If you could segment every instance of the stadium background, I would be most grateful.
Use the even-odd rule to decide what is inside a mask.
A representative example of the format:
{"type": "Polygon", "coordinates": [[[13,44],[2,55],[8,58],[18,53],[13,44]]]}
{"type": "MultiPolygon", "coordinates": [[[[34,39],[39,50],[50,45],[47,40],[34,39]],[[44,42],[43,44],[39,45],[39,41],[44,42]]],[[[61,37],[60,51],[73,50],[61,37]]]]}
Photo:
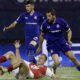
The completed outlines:
{"type": "MultiPolygon", "coordinates": [[[[24,37],[23,24],[18,24],[17,27],[8,31],[4,32],[1,30],[5,27],[3,26],[7,26],[13,22],[20,14],[21,13],[25,11],[24,5],[23,0],[21,1],[23,2],[20,2],[21,0],[0,0],[0,56],[4,54],[6,52],[10,50],[15,51],[15,50],[12,44],[11,44],[14,40],[19,39],[21,40],[23,44],[22,45],[20,49],[22,58],[24,59],[28,59],[27,58],[25,50],[26,52],[26,48],[24,44],[24,37]]],[[[36,6],[36,10],[40,11],[41,13],[45,14],[47,8],[48,9],[50,7],[56,8],[55,9],[57,12],[57,16],[62,17],[67,20],[70,25],[73,32],[73,36],[72,40],[74,44],[75,43],[72,48],[77,58],[80,60],[80,43],[79,45],[80,41],[80,1],[78,0],[50,0],[52,1],[46,0],[35,0],[36,6]]],[[[62,62],[61,65],[64,66],[73,66],[72,62],[66,57],[61,53],[62,58],[62,62]]],[[[3,65],[7,66],[9,63],[9,61],[8,61],[3,64],[3,65]]],[[[51,61],[51,60],[50,58],[48,61],[49,65],[51,61]]],[[[47,55],[50,56],[50,55],[51,54],[47,55]]],[[[1,63],[0,65],[2,65],[1,63]]]]}

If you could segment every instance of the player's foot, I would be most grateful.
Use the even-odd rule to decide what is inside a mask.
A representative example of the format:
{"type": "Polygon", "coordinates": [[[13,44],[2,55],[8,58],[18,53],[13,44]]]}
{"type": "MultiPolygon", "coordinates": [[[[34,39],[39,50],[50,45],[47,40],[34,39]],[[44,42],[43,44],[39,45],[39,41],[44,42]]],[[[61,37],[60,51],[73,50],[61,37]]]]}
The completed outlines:
{"type": "Polygon", "coordinates": [[[77,70],[80,71],[80,66],[77,66],[77,70]]]}
{"type": "Polygon", "coordinates": [[[4,66],[0,66],[0,75],[3,75],[4,74],[3,67],[4,66]]]}
{"type": "Polygon", "coordinates": [[[56,73],[56,68],[53,67],[53,71],[55,75],[56,73]]]}

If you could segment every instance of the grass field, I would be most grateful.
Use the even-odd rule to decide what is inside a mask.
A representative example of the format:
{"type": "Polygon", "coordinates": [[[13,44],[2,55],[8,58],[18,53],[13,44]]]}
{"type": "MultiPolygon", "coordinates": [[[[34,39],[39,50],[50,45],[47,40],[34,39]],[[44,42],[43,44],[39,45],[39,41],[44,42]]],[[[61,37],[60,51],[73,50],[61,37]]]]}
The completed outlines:
{"type": "MultiPolygon", "coordinates": [[[[80,80],[80,72],[78,71],[73,67],[60,67],[62,68],[58,68],[57,73],[57,75],[61,78],[56,80],[80,80]]],[[[2,76],[0,76],[0,80],[17,80],[14,78],[14,74],[12,73],[8,74],[10,73],[7,73],[2,76]]],[[[49,77],[45,77],[37,80],[51,80],[53,79],[47,78],[49,77]]],[[[29,80],[35,80],[33,79],[26,79],[29,80]]]]}

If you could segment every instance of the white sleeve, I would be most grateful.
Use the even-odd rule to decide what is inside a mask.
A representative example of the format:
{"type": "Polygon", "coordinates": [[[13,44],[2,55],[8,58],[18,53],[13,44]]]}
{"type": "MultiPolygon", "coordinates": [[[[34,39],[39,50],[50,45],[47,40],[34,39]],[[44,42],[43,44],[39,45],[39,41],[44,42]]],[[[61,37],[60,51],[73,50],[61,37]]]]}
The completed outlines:
{"type": "Polygon", "coordinates": [[[47,78],[48,77],[51,77],[55,74],[49,69],[51,68],[47,68],[46,73],[47,78]]]}

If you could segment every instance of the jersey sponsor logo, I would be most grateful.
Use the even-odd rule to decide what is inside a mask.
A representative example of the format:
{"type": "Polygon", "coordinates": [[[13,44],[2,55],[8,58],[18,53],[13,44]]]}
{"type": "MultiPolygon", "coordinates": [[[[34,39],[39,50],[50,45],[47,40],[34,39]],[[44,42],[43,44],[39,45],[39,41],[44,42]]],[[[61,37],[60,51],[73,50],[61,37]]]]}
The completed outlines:
{"type": "Polygon", "coordinates": [[[33,25],[37,25],[37,23],[35,22],[26,22],[26,24],[33,25]]]}
{"type": "Polygon", "coordinates": [[[61,30],[56,30],[52,31],[50,31],[48,32],[54,33],[61,32],[61,30]]]}

